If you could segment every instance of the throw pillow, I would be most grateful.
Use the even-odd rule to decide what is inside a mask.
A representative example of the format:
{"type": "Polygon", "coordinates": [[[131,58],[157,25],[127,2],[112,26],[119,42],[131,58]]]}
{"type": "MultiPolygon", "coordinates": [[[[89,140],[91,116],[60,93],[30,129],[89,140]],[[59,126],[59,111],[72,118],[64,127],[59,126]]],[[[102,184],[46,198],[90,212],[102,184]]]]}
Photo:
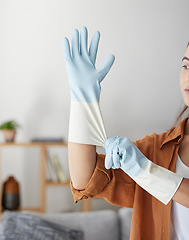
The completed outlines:
{"type": "Polygon", "coordinates": [[[0,240],[56,240],[83,240],[83,235],[82,231],[78,230],[74,230],[42,219],[41,218],[28,213],[22,212],[15,212],[5,211],[3,214],[1,221],[0,228],[0,240]]]}

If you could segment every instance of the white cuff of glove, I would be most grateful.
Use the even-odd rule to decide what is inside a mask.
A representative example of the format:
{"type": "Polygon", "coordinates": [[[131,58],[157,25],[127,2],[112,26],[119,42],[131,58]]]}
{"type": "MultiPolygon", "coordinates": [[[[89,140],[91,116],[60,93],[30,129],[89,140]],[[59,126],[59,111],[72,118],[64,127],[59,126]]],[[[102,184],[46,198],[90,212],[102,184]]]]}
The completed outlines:
{"type": "Polygon", "coordinates": [[[172,198],[176,192],[182,181],[183,177],[180,176],[175,173],[168,170],[160,166],[159,166],[148,160],[145,169],[139,173],[139,175],[135,177],[133,177],[133,180],[140,186],[160,201],[166,205],[167,205],[172,198]]]}
{"type": "Polygon", "coordinates": [[[76,143],[87,144],[99,146],[104,146],[107,137],[106,136],[105,128],[103,122],[102,115],[100,110],[99,103],[95,102],[94,103],[82,102],[76,102],[72,101],[71,104],[70,112],[69,133],[68,141],[76,143]]]}

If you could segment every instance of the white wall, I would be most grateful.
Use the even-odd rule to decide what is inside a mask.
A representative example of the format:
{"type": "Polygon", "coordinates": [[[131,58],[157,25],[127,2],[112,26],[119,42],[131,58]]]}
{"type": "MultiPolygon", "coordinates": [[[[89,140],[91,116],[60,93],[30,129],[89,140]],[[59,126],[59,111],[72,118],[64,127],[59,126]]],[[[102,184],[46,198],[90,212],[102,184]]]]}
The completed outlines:
{"type": "MultiPolygon", "coordinates": [[[[0,0],[0,122],[13,118],[20,122],[22,126],[17,135],[17,141],[28,141],[35,136],[62,136],[67,138],[68,131],[69,109],[70,102],[69,95],[69,89],[65,65],[61,50],[61,40],[65,35],[70,39],[74,27],[80,30],[85,24],[89,31],[89,40],[96,29],[102,33],[97,62],[98,68],[107,55],[111,53],[115,54],[116,60],[112,69],[102,84],[101,106],[108,136],[120,135],[127,136],[133,140],[140,138],[146,134],[165,131],[172,126],[182,102],[179,86],[179,74],[181,66],[181,62],[188,39],[188,14],[189,4],[188,0],[176,1],[135,0],[131,1],[125,0],[97,0],[93,1],[81,0],[71,0],[67,1],[61,0],[0,0]]],[[[26,177],[28,170],[27,166],[32,164],[24,162],[26,158],[31,160],[39,157],[36,149],[29,151],[20,149],[3,152],[4,165],[3,178],[15,171],[20,181],[25,183],[25,197],[23,201],[27,203],[28,190],[31,185],[31,181],[26,182],[26,177]],[[13,158],[15,163],[9,163],[13,158]]],[[[48,190],[49,206],[48,211],[58,211],[57,206],[61,209],[66,210],[74,209],[70,191],[67,195],[60,188],[48,190]],[[56,195],[56,203],[53,205],[54,195],[56,195]]],[[[105,207],[104,202],[98,200],[96,206],[105,207]]],[[[33,168],[33,175],[37,176],[37,170],[36,163],[33,168]]],[[[32,202],[36,201],[37,197],[33,196],[32,202]]],[[[2,134],[0,140],[3,141],[2,134]]]]}

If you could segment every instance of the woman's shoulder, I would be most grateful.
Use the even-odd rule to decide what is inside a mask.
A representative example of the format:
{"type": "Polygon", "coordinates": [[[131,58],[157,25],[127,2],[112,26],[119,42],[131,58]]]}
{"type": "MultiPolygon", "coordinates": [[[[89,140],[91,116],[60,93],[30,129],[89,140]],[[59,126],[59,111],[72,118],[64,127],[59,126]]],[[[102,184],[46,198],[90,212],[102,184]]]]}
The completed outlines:
{"type": "Polygon", "coordinates": [[[142,138],[133,142],[141,151],[147,151],[148,149],[152,149],[152,145],[154,150],[154,148],[159,149],[160,149],[165,145],[169,143],[170,144],[175,143],[173,142],[178,141],[183,138],[184,132],[184,127],[187,120],[188,119],[184,119],[182,122],[168,130],[161,133],[157,133],[153,132],[152,134],[148,135],[146,135],[142,138]]]}
{"type": "Polygon", "coordinates": [[[144,145],[151,146],[155,144],[157,145],[161,145],[161,144],[170,134],[172,130],[170,130],[160,133],[156,133],[154,132],[149,135],[146,135],[142,138],[135,141],[134,142],[136,146],[137,144],[137,147],[141,145],[144,145]]]}

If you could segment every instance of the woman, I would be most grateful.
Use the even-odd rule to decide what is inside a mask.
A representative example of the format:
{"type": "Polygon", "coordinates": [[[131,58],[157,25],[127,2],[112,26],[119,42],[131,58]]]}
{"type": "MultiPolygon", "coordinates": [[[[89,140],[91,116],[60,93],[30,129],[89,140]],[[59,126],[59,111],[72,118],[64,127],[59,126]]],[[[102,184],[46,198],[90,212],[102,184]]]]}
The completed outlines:
{"type": "MultiPolygon", "coordinates": [[[[165,177],[164,183],[166,184],[166,176],[171,176],[170,182],[174,180],[177,174],[173,173],[177,164],[176,171],[180,171],[183,163],[187,173],[177,172],[182,176],[175,186],[171,194],[171,198],[179,205],[175,206],[173,203],[173,209],[171,210],[172,201],[166,202],[166,205],[159,201],[158,198],[151,195],[141,187],[133,180],[137,179],[128,173],[128,168],[125,168],[125,163],[122,159],[124,151],[125,138],[124,137],[123,151],[117,155],[117,150],[121,146],[114,144],[116,138],[107,140],[106,134],[99,106],[100,90],[100,83],[109,71],[114,61],[114,56],[110,55],[99,70],[96,70],[95,64],[100,33],[96,32],[93,37],[88,52],[87,41],[87,30],[85,27],[81,29],[80,40],[78,31],[74,30],[72,38],[72,55],[68,41],[65,37],[63,44],[63,50],[69,78],[71,93],[71,102],[69,132],[69,165],[72,184],[72,190],[75,202],[90,197],[98,197],[106,199],[110,203],[123,207],[133,207],[133,213],[130,239],[150,239],[157,240],[170,239],[170,226],[172,226],[171,231],[171,239],[186,239],[187,233],[187,226],[183,225],[187,223],[189,202],[189,171],[187,171],[189,166],[189,159],[187,158],[189,151],[187,147],[189,140],[189,123],[188,119],[183,120],[178,126],[168,131],[161,134],[153,134],[134,142],[133,146],[129,143],[131,147],[131,151],[135,149],[136,156],[141,155],[141,159],[147,161],[151,160],[158,171],[161,168],[165,177]],[[101,155],[96,153],[96,145],[104,146],[106,150],[106,155],[101,155]],[[177,221],[184,216],[184,220],[182,226],[177,227],[177,221]],[[109,153],[116,161],[114,162],[105,159],[109,153]],[[105,166],[106,162],[111,168],[114,164],[114,168],[107,169],[105,166]],[[109,152],[107,141],[112,144],[109,152]]],[[[185,104],[189,107],[189,47],[187,47],[183,60],[183,65],[180,77],[180,86],[185,104]]],[[[155,182],[155,188],[158,184],[158,189],[157,195],[161,194],[161,186],[158,182],[154,180],[153,172],[148,173],[153,181],[151,181],[150,186],[155,182]]],[[[138,163],[138,157],[130,158],[137,162],[134,168],[138,163]]],[[[127,162],[128,156],[124,156],[127,162]]]]}

